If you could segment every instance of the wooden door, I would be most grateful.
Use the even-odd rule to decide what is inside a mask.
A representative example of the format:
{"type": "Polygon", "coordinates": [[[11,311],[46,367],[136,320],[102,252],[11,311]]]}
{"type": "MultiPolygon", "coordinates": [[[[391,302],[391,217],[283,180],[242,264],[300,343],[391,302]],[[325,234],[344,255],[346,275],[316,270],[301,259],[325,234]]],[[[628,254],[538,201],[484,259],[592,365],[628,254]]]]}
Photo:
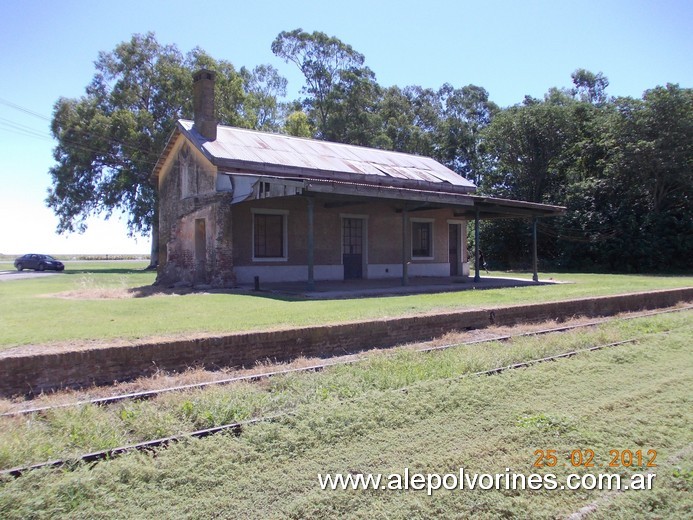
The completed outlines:
{"type": "Polygon", "coordinates": [[[459,272],[459,224],[449,224],[449,254],[450,272],[450,276],[457,276],[459,272]]]}
{"type": "Polygon", "coordinates": [[[342,223],[342,250],[343,254],[344,280],[353,279],[363,279],[363,219],[355,218],[343,218],[342,223]]]}

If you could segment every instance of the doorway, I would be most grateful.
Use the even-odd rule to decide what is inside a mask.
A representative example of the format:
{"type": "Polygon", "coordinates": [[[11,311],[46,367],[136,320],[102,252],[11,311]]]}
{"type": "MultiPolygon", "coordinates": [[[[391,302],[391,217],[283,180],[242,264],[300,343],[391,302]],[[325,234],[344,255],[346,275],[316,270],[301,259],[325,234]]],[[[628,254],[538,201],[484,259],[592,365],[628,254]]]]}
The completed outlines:
{"type": "Polygon", "coordinates": [[[206,227],[206,223],[205,219],[195,219],[195,281],[205,283],[207,276],[207,250],[206,227]]]}
{"type": "Polygon", "coordinates": [[[460,252],[460,225],[451,223],[449,226],[449,254],[450,276],[459,276],[460,252]]]}
{"type": "Polygon", "coordinates": [[[364,231],[363,219],[357,218],[342,218],[342,247],[344,274],[344,280],[363,278],[363,229],[364,231]]]}

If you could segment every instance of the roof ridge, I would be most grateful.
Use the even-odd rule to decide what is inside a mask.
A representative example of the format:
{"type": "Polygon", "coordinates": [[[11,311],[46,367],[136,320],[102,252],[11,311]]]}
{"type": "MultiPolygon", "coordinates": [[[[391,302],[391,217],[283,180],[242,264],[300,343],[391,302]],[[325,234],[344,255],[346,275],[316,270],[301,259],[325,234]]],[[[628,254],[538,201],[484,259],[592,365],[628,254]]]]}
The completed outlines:
{"type": "Polygon", "coordinates": [[[200,135],[191,120],[179,119],[178,126],[209,160],[217,166],[239,168],[251,165],[264,171],[296,169],[306,172],[310,170],[323,175],[328,172],[350,175],[360,175],[412,181],[417,182],[446,183],[474,190],[475,184],[431,157],[348,144],[304,138],[225,125],[218,125],[217,139],[209,140],[200,135]]]}
{"type": "MultiPolygon", "coordinates": [[[[407,156],[437,162],[436,160],[428,156],[405,152],[371,147],[363,145],[351,144],[313,138],[295,136],[276,132],[272,132],[246,128],[229,125],[218,124],[217,126],[238,131],[256,134],[265,135],[293,140],[298,140],[306,142],[324,144],[349,148],[357,148],[370,151],[407,156]]],[[[190,123],[192,128],[194,121],[182,118],[177,121],[182,122],[190,123]]]]}

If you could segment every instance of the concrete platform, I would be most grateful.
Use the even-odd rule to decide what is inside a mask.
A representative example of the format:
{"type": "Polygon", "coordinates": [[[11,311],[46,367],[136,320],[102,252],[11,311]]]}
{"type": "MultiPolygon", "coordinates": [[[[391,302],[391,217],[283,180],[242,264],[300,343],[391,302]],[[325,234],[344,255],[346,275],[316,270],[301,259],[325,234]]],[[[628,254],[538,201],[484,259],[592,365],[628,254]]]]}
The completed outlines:
{"type": "Polygon", "coordinates": [[[250,294],[272,294],[310,299],[334,299],[387,296],[396,296],[427,293],[456,292],[460,291],[544,285],[562,283],[551,279],[536,282],[523,278],[518,278],[487,276],[481,277],[480,282],[475,282],[473,277],[410,277],[408,285],[404,286],[399,278],[384,279],[335,281],[317,281],[313,290],[308,290],[306,282],[260,283],[260,291],[256,292],[253,285],[243,285],[239,289],[250,294]]]}

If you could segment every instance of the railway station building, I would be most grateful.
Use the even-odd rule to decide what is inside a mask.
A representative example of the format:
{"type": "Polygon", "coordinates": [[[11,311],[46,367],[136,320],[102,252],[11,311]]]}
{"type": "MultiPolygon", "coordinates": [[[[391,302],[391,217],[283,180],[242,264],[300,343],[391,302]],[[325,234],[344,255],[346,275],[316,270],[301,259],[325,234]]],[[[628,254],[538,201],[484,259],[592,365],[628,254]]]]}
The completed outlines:
{"type": "MultiPolygon", "coordinates": [[[[411,277],[465,277],[470,275],[470,258],[479,252],[466,250],[467,226],[475,226],[477,235],[479,220],[489,218],[526,218],[535,219],[563,214],[562,207],[475,195],[475,185],[431,158],[408,154],[242,129],[217,124],[214,113],[214,71],[200,70],[194,76],[194,121],[179,120],[152,173],[159,192],[159,284],[202,284],[217,287],[231,287],[252,283],[257,277],[264,282],[305,282],[309,290],[321,280],[400,278],[405,285],[411,277]]],[[[534,262],[536,276],[536,240],[534,262]]]]}

